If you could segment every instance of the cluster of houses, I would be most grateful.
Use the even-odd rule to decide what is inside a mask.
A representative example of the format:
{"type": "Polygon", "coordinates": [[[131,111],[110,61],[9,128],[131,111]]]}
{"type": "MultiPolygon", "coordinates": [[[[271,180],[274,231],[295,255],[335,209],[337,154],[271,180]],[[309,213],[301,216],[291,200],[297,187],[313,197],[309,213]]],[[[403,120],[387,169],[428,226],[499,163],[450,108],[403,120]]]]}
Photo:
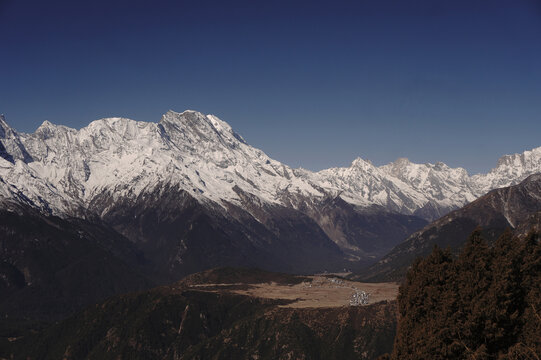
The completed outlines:
{"type": "MultiPolygon", "coordinates": [[[[352,287],[354,292],[351,296],[349,303],[350,306],[354,306],[367,305],[369,301],[370,294],[362,290],[352,287]]],[[[307,282],[302,282],[303,287],[308,288],[312,288],[312,286],[317,287],[322,286],[325,280],[320,278],[312,282],[313,283],[307,282]]],[[[336,278],[326,278],[326,282],[329,282],[337,287],[350,287],[345,285],[343,280],[336,278]]]]}
{"type": "Polygon", "coordinates": [[[350,300],[350,306],[368,305],[369,297],[370,294],[364,291],[360,290],[356,290],[354,294],[352,294],[352,296],[350,300]]]}

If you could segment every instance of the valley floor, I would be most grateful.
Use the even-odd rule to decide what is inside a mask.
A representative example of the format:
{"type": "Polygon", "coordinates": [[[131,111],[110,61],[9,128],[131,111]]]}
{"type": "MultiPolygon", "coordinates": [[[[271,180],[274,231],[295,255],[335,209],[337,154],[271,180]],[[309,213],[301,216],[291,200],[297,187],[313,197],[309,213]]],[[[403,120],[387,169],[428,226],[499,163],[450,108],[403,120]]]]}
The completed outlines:
{"type": "Polygon", "coordinates": [[[398,294],[398,289],[399,285],[396,283],[364,283],[346,280],[333,277],[315,275],[313,276],[305,277],[303,282],[295,284],[291,284],[271,282],[247,285],[239,283],[235,284],[195,284],[190,287],[199,290],[204,290],[214,292],[226,292],[260,298],[280,300],[288,300],[293,301],[280,307],[299,308],[317,308],[349,306],[355,295],[363,292],[368,295],[366,304],[370,304],[382,301],[388,301],[395,300],[398,294]]]}

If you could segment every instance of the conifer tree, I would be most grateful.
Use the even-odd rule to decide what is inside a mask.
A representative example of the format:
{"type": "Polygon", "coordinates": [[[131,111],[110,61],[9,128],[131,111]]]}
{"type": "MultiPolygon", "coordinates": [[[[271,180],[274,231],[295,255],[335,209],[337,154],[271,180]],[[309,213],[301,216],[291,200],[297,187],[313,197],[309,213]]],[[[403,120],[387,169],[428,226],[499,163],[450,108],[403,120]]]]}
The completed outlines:
{"type": "Polygon", "coordinates": [[[401,287],[399,297],[399,309],[401,317],[399,324],[398,335],[395,341],[395,351],[391,359],[449,358],[452,337],[450,333],[451,327],[449,322],[451,315],[456,309],[456,293],[450,284],[454,283],[453,275],[455,271],[450,250],[445,250],[435,247],[432,253],[425,259],[416,261],[409,272],[405,285],[401,287]]]}
{"type": "Polygon", "coordinates": [[[456,263],[458,271],[457,278],[459,301],[458,310],[455,316],[455,322],[454,326],[458,329],[457,337],[455,340],[455,344],[462,347],[465,353],[482,358],[486,350],[486,344],[488,340],[487,327],[487,321],[490,317],[490,303],[488,294],[492,279],[491,268],[492,270],[492,253],[487,242],[483,239],[480,229],[476,229],[470,236],[456,263]]]}
{"type": "Polygon", "coordinates": [[[479,359],[541,360],[541,244],[538,236],[532,233],[526,239],[520,240],[507,231],[499,237],[492,248],[482,238],[480,229],[476,229],[455,261],[449,250],[443,251],[436,247],[427,258],[416,260],[408,273],[405,283],[401,286],[398,299],[400,316],[395,344],[391,359],[479,359]]]}
{"type": "Polygon", "coordinates": [[[524,307],[524,311],[521,323],[523,327],[517,342],[509,351],[509,359],[528,359],[541,360],[541,243],[538,234],[531,232],[525,239],[522,253],[524,257],[523,263],[521,268],[522,278],[521,288],[525,290],[524,307]]]}
{"type": "Polygon", "coordinates": [[[508,229],[496,241],[493,248],[492,277],[492,282],[488,294],[488,299],[487,308],[489,316],[485,323],[485,330],[487,346],[490,353],[500,355],[506,353],[508,348],[515,343],[519,334],[521,328],[520,323],[520,318],[524,310],[524,290],[521,285],[522,281],[521,265],[523,260],[522,247],[518,239],[512,235],[511,231],[508,229]]]}

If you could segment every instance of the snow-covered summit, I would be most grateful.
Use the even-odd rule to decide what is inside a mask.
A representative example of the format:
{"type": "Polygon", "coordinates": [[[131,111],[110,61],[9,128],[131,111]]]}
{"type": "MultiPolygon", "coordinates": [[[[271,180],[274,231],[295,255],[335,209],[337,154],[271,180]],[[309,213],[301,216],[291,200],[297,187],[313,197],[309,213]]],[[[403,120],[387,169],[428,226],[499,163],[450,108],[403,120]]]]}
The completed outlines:
{"type": "MultiPolygon", "coordinates": [[[[192,111],[180,113],[168,111],[158,123],[143,122],[122,118],[107,118],[94,121],[84,128],[77,130],[44,122],[33,134],[19,134],[8,127],[1,141],[8,145],[7,153],[23,166],[27,175],[14,177],[9,169],[1,169],[0,174],[6,183],[13,184],[23,193],[32,193],[25,177],[38,179],[49,186],[66,202],[80,202],[88,206],[97,195],[108,191],[116,197],[135,197],[144,192],[166,184],[191,192],[194,197],[219,203],[226,201],[239,203],[241,200],[235,186],[270,203],[280,202],[279,195],[284,189],[309,196],[322,194],[303,179],[295,175],[292,169],[270,158],[260,150],[251,147],[225,122],[214,116],[192,111]],[[20,149],[16,149],[15,144],[20,144],[20,149]]],[[[50,203],[50,207],[54,213],[62,214],[66,207],[59,203],[57,198],[44,193],[41,197],[50,203]]]]}
{"type": "Polygon", "coordinates": [[[104,193],[110,193],[113,199],[134,198],[164,186],[172,186],[188,192],[201,202],[210,202],[223,206],[229,202],[242,206],[246,194],[250,194],[263,203],[297,207],[299,199],[312,203],[329,196],[339,196],[348,202],[363,207],[378,205],[406,214],[418,213],[426,218],[431,218],[434,208],[443,213],[470,202],[493,188],[517,183],[531,174],[541,172],[541,148],[514,155],[505,156],[499,161],[498,166],[487,174],[470,177],[463,168],[451,168],[442,163],[430,164],[415,164],[404,158],[383,166],[375,167],[370,161],[356,158],[349,167],[328,169],[318,172],[292,168],[268,157],[264,152],[251,146],[226,123],[215,116],[188,110],[181,113],[168,110],[158,123],[137,121],[119,117],[96,120],[79,130],[45,121],[33,134],[18,133],[0,116],[0,197],[4,200],[25,201],[39,208],[60,215],[73,215],[90,206],[95,198],[104,193]]]}
{"type": "Polygon", "coordinates": [[[474,175],[472,179],[476,187],[477,193],[485,193],[493,189],[517,184],[528,176],[532,174],[541,172],[541,147],[538,147],[520,154],[504,155],[498,161],[497,166],[485,174],[474,175]]]}
{"type": "Polygon", "coordinates": [[[431,220],[432,216],[436,217],[466,204],[485,194],[492,189],[516,184],[532,174],[541,172],[541,147],[520,154],[506,155],[498,160],[498,165],[488,173],[469,176],[466,170],[462,168],[452,168],[441,162],[420,164],[413,163],[406,158],[400,158],[389,164],[377,167],[370,162],[359,158],[353,161],[350,167],[323,170],[313,175],[315,181],[320,183],[325,188],[341,189],[343,198],[360,205],[368,203],[374,203],[405,214],[416,214],[431,220]]]}

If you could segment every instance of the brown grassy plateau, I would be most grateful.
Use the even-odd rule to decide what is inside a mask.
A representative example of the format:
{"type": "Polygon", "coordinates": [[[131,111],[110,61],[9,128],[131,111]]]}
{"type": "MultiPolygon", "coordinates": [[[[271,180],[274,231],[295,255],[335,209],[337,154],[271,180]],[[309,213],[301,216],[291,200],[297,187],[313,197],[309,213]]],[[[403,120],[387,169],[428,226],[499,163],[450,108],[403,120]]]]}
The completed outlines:
{"type": "Polygon", "coordinates": [[[349,306],[353,294],[360,290],[369,293],[369,304],[396,299],[399,285],[395,283],[364,283],[326,276],[314,275],[301,277],[303,281],[296,283],[271,282],[251,284],[244,284],[240,283],[230,284],[211,283],[190,285],[195,290],[217,292],[226,292],[260,298],[280,300],[289,300],[293,302],[280,307],[299,308],[317,308],[349,306]]]}

